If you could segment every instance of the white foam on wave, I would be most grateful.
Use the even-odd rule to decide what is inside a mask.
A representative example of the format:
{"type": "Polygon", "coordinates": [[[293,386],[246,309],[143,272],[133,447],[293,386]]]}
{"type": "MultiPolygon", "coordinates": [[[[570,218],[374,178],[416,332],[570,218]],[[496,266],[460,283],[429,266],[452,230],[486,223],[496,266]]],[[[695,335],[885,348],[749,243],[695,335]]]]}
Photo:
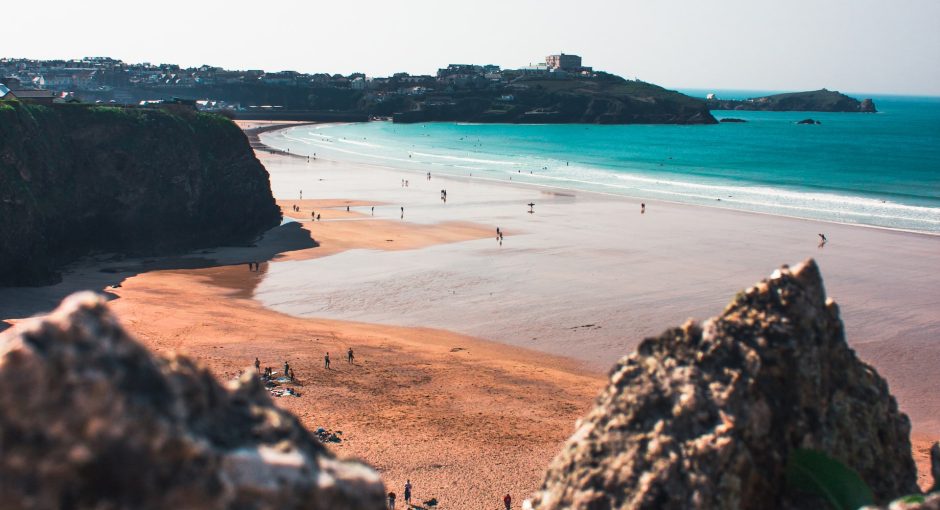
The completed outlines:
{"type": "Polygon", "coordinates": [[[523,181],[553,183],[557,186],[594,191],[602,190],[638,198],[657,198],[678,202],[833,221],[847,221],[878,226],[936,232],[940,230],[940,207],[921,206],[857,195],[827,192],[795,190],[791,188],[678,179],[674,177],[644,174],[642,170],[625,168],[614,170],[582,165],[569,165],[562,161],[530,155],[473,154],[468,156],[417,150],[346,140],[349,145],[361,147],[362,151],[336,145],[339,137],[306,131],[319,139],[288,135],[299,128],[279,132],[284,138],[323,150],[333,151],[357,158],[402,164],[404,168],[426,167],[470,171],[495,177],[522,174],[523,181]],[[392,151],[409,154],[413,157],[395,156],[392,151]],[[527,168],[540,169],[532,173],[518,171],[527,168]]]}

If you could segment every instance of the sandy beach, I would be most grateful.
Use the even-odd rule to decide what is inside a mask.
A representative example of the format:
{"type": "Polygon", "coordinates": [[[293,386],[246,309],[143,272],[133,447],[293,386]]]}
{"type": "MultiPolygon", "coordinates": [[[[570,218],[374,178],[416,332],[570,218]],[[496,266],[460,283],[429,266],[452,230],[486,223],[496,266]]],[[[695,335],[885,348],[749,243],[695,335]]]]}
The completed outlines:
{"type": "Polygon", "coordinates": [[[604,383],[606,370],[644,338],[692,317],[702,319],[718,314],[737,291],[758,281],[780,265],[815,257],[823,271],[829,295],[840,304],[850,345],[883,375],[914,426],[915,451],[924,481],[926,449],[940,434],[940,377],[934,369],[940,361],[940,237],[650,201],[641,215],[638,201],[598,194],[455,177],[431,176],[393,169],[259,152],[287,221],[252,247],[220,248],[170,260],[89,260],[72,268],[59,286],[35,289],[0,289],[0,319],[17,319],[50,309],[58,297],[83,287],[106,290],[119,317],[139,339],[156,351],[180,351],[196,357],[221,378],[232,378],[258,358],[278,371],[287,360],[298,375],[301,396],[277,399],[310,426],[342,431],[343,442],[330,446],[338,455],[359,457],[381,470],[389,487],[399,493],[407,477],[414,483],[417,502],[436,497],[444,508],[496,508],[506,491],[519,500],[537,487],[544,469],[604,383]],[[353,347],[357,363],[348,365],[343,356],[353,347]],[[261,271],[248,271],[247,261],[261,261],[261,271]],[[323,369],[324,353],[332,355],[332,370],[323,369]],[[819,247],[817,233],[825,233],[830,242],[819,247]],[[495,237],[497,226],[505,233],[501,244],[495,237]]]}

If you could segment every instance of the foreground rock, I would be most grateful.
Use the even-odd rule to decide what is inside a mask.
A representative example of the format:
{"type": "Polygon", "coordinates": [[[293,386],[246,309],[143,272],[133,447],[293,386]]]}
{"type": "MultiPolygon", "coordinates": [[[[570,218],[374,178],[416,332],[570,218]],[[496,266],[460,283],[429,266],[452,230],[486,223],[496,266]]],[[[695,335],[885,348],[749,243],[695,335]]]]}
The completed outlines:
{"type": "Polygon", "coordinates": [[[812,260],[792,270],[785,269],[737,296],[721,315],[700,325],[691,322],[643,341],[634,354],[621,360],[612,372],[610,383],[548,470],[542,490],[534,498],[538,509],[586,509],[681,508],[724,509],[823,508],[825,504],[786,487],[785,467],[789,456],[797,447],[819,450],[855,469],[871,487],[878,503],[916,491],[916,470],[911,456],[909,419],[900,412],[883,379],[847,346],[836,304],[826,298],[819,270],[812,260]]]}
{"type": "Polygon", "coordinates": [[[377,510],[383,508],[383,487],[376,472],[360,464],[337,461],[294,417],[274,406],[256,377],[248,375],[224,389],[207,371],[185,358],[157,359],[127,336],[99,298],[87,292],[70,297],[49,318],[26,323],[0,335],[0,475],[0,498],[3,508],[20,509],[348,509],[377,510]]]}

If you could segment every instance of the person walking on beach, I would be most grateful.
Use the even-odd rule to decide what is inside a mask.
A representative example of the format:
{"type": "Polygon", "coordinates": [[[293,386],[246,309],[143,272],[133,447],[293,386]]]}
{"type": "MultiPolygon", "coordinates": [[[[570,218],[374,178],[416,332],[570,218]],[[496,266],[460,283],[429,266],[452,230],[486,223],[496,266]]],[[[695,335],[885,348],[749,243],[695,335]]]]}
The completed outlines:
{"type": "Polygon", "coordinates": [[[405,505],[406,505],[406,509],[410,506],[412,485],[409,478],[404,486],[404,492],[403,496],[405,505]]]}
{"type": "Polygon", "coordinates": [[[641,203],[641,214],[645,214],[645,203],[641,203]]]}
{"type": "Polygon", "coordinates": [[[389,492],[387,496],[388,500],[388,510],[395,510],[395,504],[396,496],[394,492],[389,492]]]}
{"type": "Polygon", "coordinates": [[[330,368],[330,357],[328,352],[327,352],[324,358],[325,367],[328,371],[330,368]]]}
{"type": "Polygon", "coordinates": [[[350,347],[347,352],[347,362],[350,363],[354,363],[354,358],[353,349],[350,347]]]}
{"type": "Polygon", "coordinates": [[[319,212],[316,216],[316,221],[320,221],[320,215],[319,212]]]}
{"type": "Polygon", "coordinates": [[[372,206],[371,209],[371,215],[374,216],[374,206],[372,206]]]}
{"type": "Polygon", "coordinates": [[[254,365],[256,369],[256,371],[260,373],[261,372],[260,365],[261,365],[260,362],[259,358],[256,357],[255,362],[254,360],[254,365]]]}
{"type": "Polygon", "coordinates": [[[826,237],[823,233],[819,233],[818,236],[820,237],[821,243],[825,243],[828,241],[826,237]]]}
{"type": "Polygon", "coordinates": [[[510,494],[507,493],[503,498],[503,502],[505,506],[505,510],[510,510],[511,508],[511,503],[512,499],[510,495],[510,494]]]}
{"type": "Polygon", "coordinates": [[[284,376],[287,377],[290,371],[290,367],[288,363],[288,362],[285,361],[284,364],[284,376]]]}

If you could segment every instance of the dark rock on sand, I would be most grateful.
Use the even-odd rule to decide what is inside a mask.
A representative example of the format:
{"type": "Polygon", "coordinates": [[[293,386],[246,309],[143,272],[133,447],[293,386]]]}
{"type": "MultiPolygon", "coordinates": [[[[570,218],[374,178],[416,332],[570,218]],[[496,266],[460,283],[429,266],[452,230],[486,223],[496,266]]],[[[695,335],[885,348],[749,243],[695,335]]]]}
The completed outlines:
{"type": "Polygon", "coordinates": [[[273,405],[258,379],[251,373],[223,388],[207,370],[182,357],[157,359],[124,332],[98,296],[88,293],[70,296],[49,318],[24,323],[0,335],[0,506],[11,509],[306,509],[377,510],[383,508],[383,486],[376,472],[360,464],[336,460],[293,416],[273,405]]]}
{"type": "Polygon", "coordinates": [[[264,231],[278,225],[281,216],[271,193],[268,174],[254,155],[243,132],[227,118],[180,108],[172,109],[122,108],[74,104],[46,106],[8,101],[0,104],[0,286],[49,284],[59,280],[58,268],[85,254],[107,252],[143,256],[180,253],[197,248],[249,243],[264,231]]]}
{"type": "Polygon", "coordinates": [[[637,352],[621,360],[611,373],[610,383],[547,472],[543,486],[535,499],[535,508],[595,510],[649,508],[746,509],[823,508],[825,503],[788,489],[784,478],[788,456],[800,447],[820,451],[858,471],[880,504],[904,494],[918,493],[909,437],[910,423],[888,391],[887,384],[872,367],[860,361],[846,343],[837,305],[826,297],[819,270],[812,260],[791,270],[786,268],[737,296],[721,315],[702,324],[691,322],[640,343],[637,352]]]}

